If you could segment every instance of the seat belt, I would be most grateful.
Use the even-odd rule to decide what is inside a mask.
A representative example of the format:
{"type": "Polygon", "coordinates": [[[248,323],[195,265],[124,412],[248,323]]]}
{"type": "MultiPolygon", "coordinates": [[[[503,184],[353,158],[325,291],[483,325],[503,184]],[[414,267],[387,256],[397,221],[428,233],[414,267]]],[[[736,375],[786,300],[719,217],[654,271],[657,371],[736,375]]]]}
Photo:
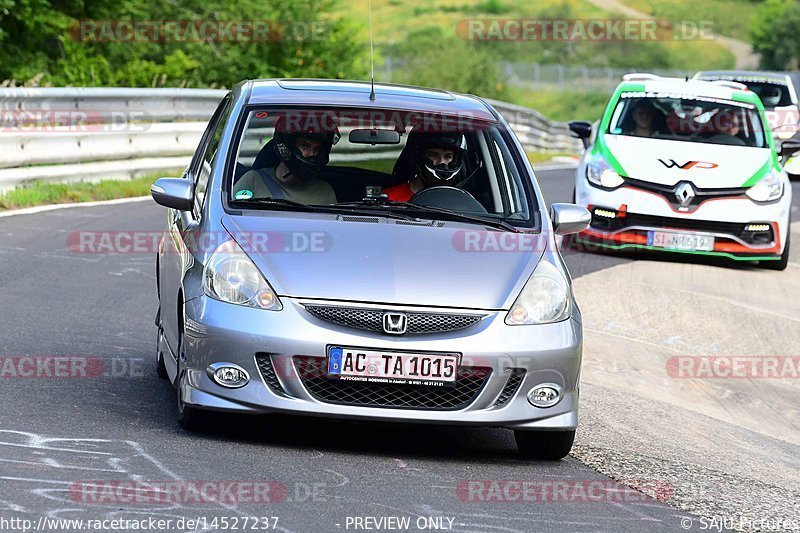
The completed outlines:
{"type": "Polygon", "coordinates": [[[266,169],[254,169],[258,173],[262,180],[262,181],[269,191],[271,197],[281,199],[287,199],[285,193],[278,185],[275,181],[272,175],[269,174],[266,169]]]}

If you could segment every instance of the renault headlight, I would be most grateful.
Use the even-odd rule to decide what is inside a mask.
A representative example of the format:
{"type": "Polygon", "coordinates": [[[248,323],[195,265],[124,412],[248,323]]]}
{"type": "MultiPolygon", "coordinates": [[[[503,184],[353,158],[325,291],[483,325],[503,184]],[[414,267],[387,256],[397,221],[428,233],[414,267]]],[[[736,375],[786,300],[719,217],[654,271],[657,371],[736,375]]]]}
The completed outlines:
{"type": "Polygon", "coordinates": [[[758,202],[766,202],[776,200],[782,197],[784,190],[784,182],[780,173],[773,171],[769,173],[757,183],[746,191],[747,196],[758,202]]]}
{"type": "Polygon", "coordinates": [[[587,179],[594,184],[607,188],[616,188],[624,183],[624,179],[615,170],[611,169],[605,159],[600,156],[591,159],[587,165],[586,172],[587,179]]]}
{"type": "Polygon", "coordinates": [[[544,324],[562,321],[570,316],[570,288],[565,276],[553,265],[543,259],[537,266],[508,313],[504,323],[508,325],[544,324]]]}
{"type": "Polygon", "coordinates": [[[223,243],[215,249],[204,268],[203,285],[205,294],[223,302],[276,311],[282,309],[282,305],[276,294],[250,259],[235,241],[231,240],[223,243]]]}

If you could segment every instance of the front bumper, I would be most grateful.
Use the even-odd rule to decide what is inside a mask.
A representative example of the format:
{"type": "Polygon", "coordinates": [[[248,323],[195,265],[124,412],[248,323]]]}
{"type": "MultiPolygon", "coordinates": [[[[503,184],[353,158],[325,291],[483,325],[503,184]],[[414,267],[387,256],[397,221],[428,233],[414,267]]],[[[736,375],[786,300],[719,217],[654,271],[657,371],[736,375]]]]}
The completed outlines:
{"type": "MultiPolygon", "coordinates": [[[[283,297],[283,311],[274,312],[223,303],[203,295],[185,303],[186,375],[181,384],[183,401],[198,408],[248,413],[278,412],[341,418],[505,427],[515,429],[576,429],[578,421],[578,389],[583,329],[578,321],[571,319],[559,323],[539,326],[508,326],[504,324],[505,311],[481,311],[487,316],[476,325],[460,331],[399,337],[359,330],[322,321],[306,311],[300,300],[283,297]],[[464,404],[442,404],[444,408],[420,407],[373,407],[355,403],[325,401],[309,380],[307,361],[324,362],[327,345],[370,347],[381,350],[390,350],[462,353],[460,370],[464,376],[484,375],[479,386],[473,386],[473,395],[464,404]],[[206,373],[207,366],[215,361],[238,364],[250,374],[250,381],[240,389],[228,389],[217,385],[206,373]],[[541,408],[531,406],[526,396],[531,387],[553,382],[564,390],[562,399],[553,407],[541,408]],[[272,376],[264,364],[265,355],[272,366],[272,376]]],[[[391,305],[381,309],[396,309],[391,305]]]]}
{"type": "Polygon", "coordinates": [[[587,207],[592,214],[591,226],[577,237],[577,241],[588,250],[593,247],[617,250],[643,250],[720,256],[736,260],[759,261],[780,259],[785,246],[791,202],[791,188],[776,203],[758,204],[745,197],[723,198],[705,201],[690,213],[678,211],[661,196],[626,186],[613,190],[604,190],[591,186],[585,179],[576,186],[576,198],[578,203],[587,207]],[[686,232],[714,237],[713,250],[703,251],[670,249],[650,245],[648,239],[649,231],[686,232]],[[767,229],[760,231],[747,231],[753,225],[766,225],[767,229]],[[598,216],[595,209],[599,209],[608,216],[598,216]]]}

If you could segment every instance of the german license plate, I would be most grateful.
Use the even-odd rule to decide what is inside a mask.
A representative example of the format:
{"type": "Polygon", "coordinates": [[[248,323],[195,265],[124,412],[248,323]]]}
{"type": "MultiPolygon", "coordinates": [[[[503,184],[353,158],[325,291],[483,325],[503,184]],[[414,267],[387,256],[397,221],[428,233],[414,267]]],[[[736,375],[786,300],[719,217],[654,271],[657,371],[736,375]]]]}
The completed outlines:
{"type": "Polygon", "coordinates": [[[387,351],[349,347],[331,346],[328,350],[328,378],[352,381],[438,386],[455,386],[459,358],[459,354],[451,353],[422,353],[387,351]]]}
{"type": "Polygon", "coordinates": [[[678,232],[670,232],[648,231],[647,245],[651,246],[677,250],[704,251],[713,251],[714,245],[714,237],[702,234],[678,232]]]}

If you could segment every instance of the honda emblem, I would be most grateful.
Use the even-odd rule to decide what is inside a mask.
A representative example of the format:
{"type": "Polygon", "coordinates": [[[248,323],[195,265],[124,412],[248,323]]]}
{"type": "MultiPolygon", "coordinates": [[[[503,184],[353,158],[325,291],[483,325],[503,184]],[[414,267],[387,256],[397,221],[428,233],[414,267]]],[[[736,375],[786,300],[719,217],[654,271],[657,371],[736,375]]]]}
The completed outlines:
{"type": "Polygon", "coordinates": [[[383,328],[385,333],[392,334],[401,335],[406,333],[407,325],[407,315],[404,313],[384,313],[383,318],[383,328]]]}

